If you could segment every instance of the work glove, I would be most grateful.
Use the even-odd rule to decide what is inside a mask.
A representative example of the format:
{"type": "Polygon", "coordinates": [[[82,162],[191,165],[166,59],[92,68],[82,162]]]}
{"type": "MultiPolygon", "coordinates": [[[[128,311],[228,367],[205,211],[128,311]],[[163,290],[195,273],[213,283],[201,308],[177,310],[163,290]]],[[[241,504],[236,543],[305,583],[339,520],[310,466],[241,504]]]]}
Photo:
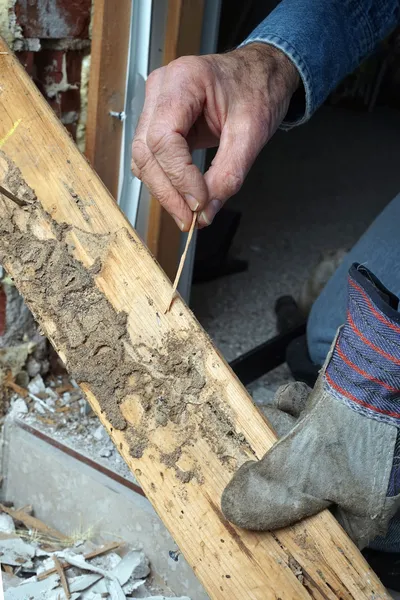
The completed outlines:
{"type": "Polygon", "coordinates": [[[260,409],[274,430],[278,438],[285,436],[294,426],[305,407],[308,398],[311,392],[311,388],[306,384],[301,382],[292,382],[279,387],[274,397],[272,402],[268,405],[261,406],[260,409]]]}
{"type": "Polygon", "coordinates": [[[259,462],[249,461],[240,468],[224,491],[222,498],[222,510],[228,520],[243,528],[257,530],[272,530],[290,525],[333,505],[337,517],[352,539],[362,548],[379,535],[385,536],[389,521],[400,506],[400,316],[397,310],[399,301],[363,266],[353,265],[349,271],[347,317],[334,342],[314,388],[306,400],[307,391],[302,387],[303,398],[298,403],[291,387],[286,390],[287,402],[282,402],[282,389],[274,409],[295,406],[293,417],[300,415],[293,428],[271,448],[259,462]]]}

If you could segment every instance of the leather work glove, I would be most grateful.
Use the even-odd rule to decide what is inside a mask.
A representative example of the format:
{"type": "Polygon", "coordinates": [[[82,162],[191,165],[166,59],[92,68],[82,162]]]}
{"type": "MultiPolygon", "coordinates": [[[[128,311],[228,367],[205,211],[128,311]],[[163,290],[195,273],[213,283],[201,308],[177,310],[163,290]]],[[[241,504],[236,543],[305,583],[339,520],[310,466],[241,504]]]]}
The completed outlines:
{"type": "MultiPolygon", "coordinates": [[[[227,519],[243,528],[257,530],[271,530],[287,526],[334,504],[335,514],[353,540],[362,548],[379,535],[385,535],[389,521],[400,505],[400,315],[397,311],[399,301],[364,267],[354,264],[349,271],[347,319],[334,342],[314,388],[305,403],[305,407],[293,428],[271,448],[259,462],[249,461],[240,468],[222,494],[222,510],[227,519]]],[[[296,402],[292,387],[286,390],[287,402],[282,401],[282,389],[277,402],[277,408],[293,408],[297,417],[307,392],[302,387],[303,401],[296,402]]]]}
{"type": "Polygon", "coordinates": [[[278,438],[285,436],[295,425],[306,405],[307,400],[311,392],[311,388],[306,384],[301,382],[292,382],[281,386],[277,390],[271,405],[261,406],[260,409],[267,419],[269,423],[273,427],[278,438]]]}

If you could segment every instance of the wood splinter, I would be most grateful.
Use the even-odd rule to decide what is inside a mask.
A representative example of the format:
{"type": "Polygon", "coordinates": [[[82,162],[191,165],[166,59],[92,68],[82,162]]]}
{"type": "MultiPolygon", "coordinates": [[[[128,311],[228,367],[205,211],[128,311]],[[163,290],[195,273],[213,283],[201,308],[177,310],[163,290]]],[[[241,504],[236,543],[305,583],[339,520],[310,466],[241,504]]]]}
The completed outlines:
{"type": "Polygon", "coordinates": [[[195,227],[197,220],[198,213],[194,212],[190,229],[188,233],[185,247],[182,255],[180,261],[176,276],[173,285],[171,296],[169,301],[164,311],[164,315],[169,311],[172,305],[175,295],[178,286],[185,262],[187,254],[193,235],[195,227]]]}
{"type": "Polygon", "coordinates": [[[52,556],[56,571],[58,573],[64,592],[66,599],[67,600],[71,599],[71,594],[69,589],[68,582],[65,575],[64,570],[57,556],[55,554],[52,556]]]}

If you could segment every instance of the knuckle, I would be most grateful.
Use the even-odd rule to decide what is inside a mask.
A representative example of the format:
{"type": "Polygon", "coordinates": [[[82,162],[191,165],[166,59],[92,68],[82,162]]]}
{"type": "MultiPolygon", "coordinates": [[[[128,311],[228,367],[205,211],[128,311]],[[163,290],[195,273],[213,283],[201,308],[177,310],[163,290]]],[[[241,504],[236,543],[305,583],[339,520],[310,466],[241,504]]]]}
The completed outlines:
{"type": "Polygon", "coordinates": [[[165,152],[170,147],[172,134],[170,132],[162,131],[156,126],[151,126],[148,130],[146,138],[147,145],[150,150],[155,154],[160,154],[165,152]]]}
{"type": "Polygon", "coordinates": [[[156,69],[149,74],[146,81],[146,91],[150,91],[158,82],[165,68],[166,67],[162,67],[157,69],[156,69]]]}
{"type": "Polygon", "coordinates": [[[176,189],[180,190],[184,190],[187,186],[185,168],[181,166],[176,165],[175,168],[170,169],[168,173],[170,181],[176,189]]]}
{"type": "Polygon", "coordinates": [[[176,199],[173,190],[165,188],[162,189],[158,189],[156,194],[155,194],[158,201],[163,208],[170,212],[172,207],[176,204],[176,199]]]}
{"type": "Polygon", "coordinates": [[[167,65],[167,69],[170,74],[172,73],[176,75],[181,75],[185,76],[189,71],[190,73],[193,67],[193,63],[195,59],[192,57],[181,57],[174,60],[167,65]]]}
{"type": "Polygon", "coordinates": [[[158,201],[162,207],[167,209],[170,205],[170,199],[168,195],[164,194],[159,194],[157,198],[158,201]]]}
{"type": "Polygon", "coordinates": [[[146,145],[142,140],[138,139],[134,139],[132,146],[132,171],[135,164],[135,170],[134,172],[137,177],[140,178],[143,170],[146,168],[149,163],[151,156],[150,152],[146,145]]]}
{"type": "Polygon", "coordinates": [[[179,82],[184,82],[190,79],[196,78],[204,78],[209,70],[208,64],[202,57],[190,56],[184,56],[186,57],[181,57],[173,61],[167,66],[168,74],[179,82]]]}

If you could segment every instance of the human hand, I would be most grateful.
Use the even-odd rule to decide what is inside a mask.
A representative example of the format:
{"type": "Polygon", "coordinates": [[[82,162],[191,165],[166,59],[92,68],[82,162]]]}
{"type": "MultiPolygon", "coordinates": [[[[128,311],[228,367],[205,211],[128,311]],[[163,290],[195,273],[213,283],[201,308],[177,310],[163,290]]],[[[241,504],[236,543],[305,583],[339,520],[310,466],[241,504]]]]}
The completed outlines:
{"type": "Polygon", "coordinates": [[[199,211],[198,227],[209,225],[226,200],[239,190],[257,155],[279,126],[286,114],[290,100],[299,83],[299,75],[293,64],[280,50],[264,43],[254,43],[225,54],[183,57],[151,73],[147,81],[145,102],[132,145],[132,172],[146,184],[152,194],[173,217],[181,230],[187,231],[191,225],[192,211],[199,211]],[[196,149],[219,145],[219,150],[204,176],[192,162],[191,152],[196,149]]]}

